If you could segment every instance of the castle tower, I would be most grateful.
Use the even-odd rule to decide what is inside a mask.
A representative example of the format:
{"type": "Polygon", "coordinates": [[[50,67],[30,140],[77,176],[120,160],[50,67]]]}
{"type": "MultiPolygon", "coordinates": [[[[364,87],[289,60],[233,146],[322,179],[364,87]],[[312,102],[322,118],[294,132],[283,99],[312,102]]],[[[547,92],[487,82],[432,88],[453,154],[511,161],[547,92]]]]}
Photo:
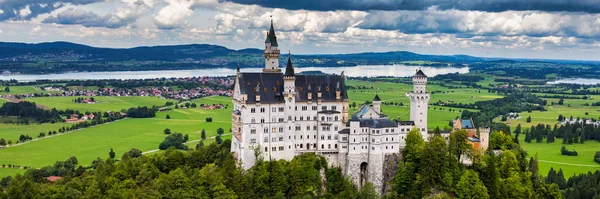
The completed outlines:
{"type": "MultiPolygon", "coordinates": [[[[295,106],[296,108],[295,102],[297,93],[295,83],[295,75],[293,65],[291,61],[291,55],[288,55],[288,59],[285,73],[283,77],[284,81],[284,89],[283,93],[285,101],[285,105],[284,110],[285,115],[284,117],[286,121],[285,126],[286,124],[286,129],[291,129],[295,128],[293,119],[296,116],[295,111],[295,106]]],[[[293,159],[295,152],[295,148],[292,141],[290,139],[289,145],[291,145],[285,153],[285,157],[289,160],[293,159]]],[[[294,131],[286,131],[285,137],[294,137],[294,131]]]]}
{"type": "Polygon", "coordinates": [[[417,69],[416,74],[412,76],[413,87],[413,91],[408,94],[410,101],[410,120],[414,122],[417,129],[419,129],[424,139],[427,139],[427,133],[428,103],[430,99],[430,94],[426,92],[427,76],[420,70],[422,69],[417,69]]]}
{"type": "Polygon", "coordinates": [[[486,126],[486,127],[481,128],[479,129],[480,133],[479,137],[480,139],[480,146],[483,151],[487,150],[489,145],[489,142],[490,128],[486,126]]]}
{"type": "Polygon", "coordinates": [[[373,109],[379,114],[381,114],[381,100],[377,93],[373,100],[372,105],[373,103],[373,109]]]}
{"type": "Polygon", "coordinates": [[[280,73],[282,69],[279,69],[279,62],[280,51],[278,48],[278,44],[277,42],[275,33],[272,18],[271,20],[271,24],[269,32],[267,34],[265,42],[265,48],[264,52],[265,62],[265,67],[262,72],[269,73],[280,73]]]}

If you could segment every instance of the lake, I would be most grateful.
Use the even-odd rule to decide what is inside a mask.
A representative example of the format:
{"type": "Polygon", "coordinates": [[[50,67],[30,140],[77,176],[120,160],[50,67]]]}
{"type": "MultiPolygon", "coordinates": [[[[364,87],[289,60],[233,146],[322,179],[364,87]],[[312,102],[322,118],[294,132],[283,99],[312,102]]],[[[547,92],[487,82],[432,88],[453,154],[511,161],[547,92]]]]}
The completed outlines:
{"type": "MultiPolygon", "coordinates": [[[[227,76],[235,74],[235,69],[220,68],[214,69],[175,70],[141,71],[122,71],[100,72],[79,72],[56,74],[33,74],[11,75],[0,75],[0,80],[6,80],[15,79],[19,81],[52,80],[85,80],[108,79],[138,79],[159,78],[163,77],[168,78],[176,78],[206,76],[227,76]]],[[[392,65],[358,65],[360,66],[340,67],[311,67],[295,68],[296,73],[307,71],[321,71],[325,73],[332,73],[339,74],[343,71],[346,76],[386,76],[405,77],[412,76],[420,66],[392,65]]],[[[458,68],[450,67],[421,67],[423,71],[427,76],[432,77],[440,74],[457,73],[469,73],[469,67],[458,68]]],[[[260,72],[263,68],[242,68],[241,72],[260,72]]]]}
{"type": "Polygon", "coordinates": [[[600,84],[600,79],[588,78],[569,78],[565,79],[561,79],[546,83],[549,84],[558,84],[563,83],[572,84],[589,85],[593,85],[600,84]]]}

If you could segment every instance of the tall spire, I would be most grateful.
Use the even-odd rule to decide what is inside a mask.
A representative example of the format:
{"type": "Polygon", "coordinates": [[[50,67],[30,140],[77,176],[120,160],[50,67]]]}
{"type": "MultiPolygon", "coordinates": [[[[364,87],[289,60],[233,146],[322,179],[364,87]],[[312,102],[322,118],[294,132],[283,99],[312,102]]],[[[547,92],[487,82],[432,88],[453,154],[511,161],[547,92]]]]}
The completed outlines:
{"type": "Polygon", "coordinates": [[[291,50],[288,55],[288,60],[285,73],[284,77],[285,76],[294,76],[294,70],[293,65],[291,61],[291,50]]]}
{"type": "Polygon", "coordinates": [[[273,22],[272,15],[271,18],[271,23],[269,32],[267,33],[267,37],[265,43],[269,43],[274,47],[278,47],[278,44],[276,38],[273,22]]]}

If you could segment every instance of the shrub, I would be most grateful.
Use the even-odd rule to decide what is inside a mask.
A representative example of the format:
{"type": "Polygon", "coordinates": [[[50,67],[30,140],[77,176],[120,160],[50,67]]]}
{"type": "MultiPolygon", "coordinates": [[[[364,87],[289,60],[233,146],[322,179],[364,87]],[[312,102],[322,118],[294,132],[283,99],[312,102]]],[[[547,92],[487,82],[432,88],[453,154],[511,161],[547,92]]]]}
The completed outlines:
{"type": "Polygon", "coordinates": [[[568,148],[567,150],[565,146],[562,146],[561,149],[561,153],[562,155],[573,156],[578,156],[577,150],[576,152],[575,150],[569,151],[568,148]]]}
{"type": "Polygon", "coordinates": [[[595,162],[600,163],[600,151],[598,151],[595,153],[594,160],[595,162]]]}

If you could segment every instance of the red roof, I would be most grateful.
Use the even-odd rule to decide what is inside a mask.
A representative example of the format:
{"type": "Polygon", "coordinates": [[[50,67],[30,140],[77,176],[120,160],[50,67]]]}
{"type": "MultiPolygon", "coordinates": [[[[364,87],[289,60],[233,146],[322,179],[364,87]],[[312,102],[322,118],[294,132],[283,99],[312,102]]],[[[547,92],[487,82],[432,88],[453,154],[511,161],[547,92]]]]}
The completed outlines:
{"type": "Polygon", "coordinates": [[[63,178],[59,176],[51,176],[46,178],[49,182],[54,182],[63,178]]]}

